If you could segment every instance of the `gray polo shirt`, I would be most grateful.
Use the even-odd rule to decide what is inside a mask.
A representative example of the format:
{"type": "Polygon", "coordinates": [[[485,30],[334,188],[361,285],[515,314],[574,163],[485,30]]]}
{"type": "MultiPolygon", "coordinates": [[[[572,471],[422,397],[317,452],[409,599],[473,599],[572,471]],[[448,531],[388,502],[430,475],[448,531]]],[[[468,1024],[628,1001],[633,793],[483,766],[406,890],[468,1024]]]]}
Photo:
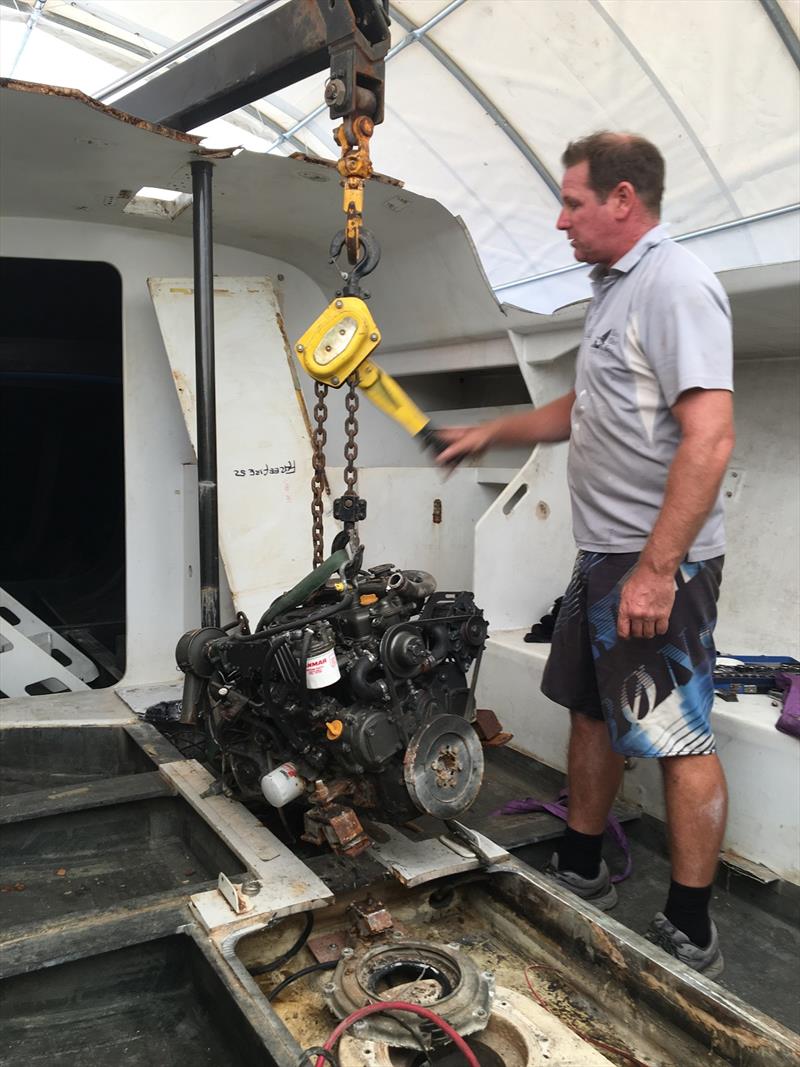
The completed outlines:
{"type": "MultiPolygon", "coordinates": [[[[732,340],[729,301],[715,275],[688,251],[668,238],[664,226],[655,226],[609,270],[597,265],[591,275],[594,295],[588,310],[576,367],[576,400],[572,411],[568,469],[575,541],[581,550],[616,553],[640,551],[646,543],[662,505],[668,471],[681,437],[679,427],[670,409],[684,391],[693,388],[732,390],[732,340]]],[[[687,556],[690,562],[716,557],[725,551],[722,504],[719,497],[687,556]]]]}

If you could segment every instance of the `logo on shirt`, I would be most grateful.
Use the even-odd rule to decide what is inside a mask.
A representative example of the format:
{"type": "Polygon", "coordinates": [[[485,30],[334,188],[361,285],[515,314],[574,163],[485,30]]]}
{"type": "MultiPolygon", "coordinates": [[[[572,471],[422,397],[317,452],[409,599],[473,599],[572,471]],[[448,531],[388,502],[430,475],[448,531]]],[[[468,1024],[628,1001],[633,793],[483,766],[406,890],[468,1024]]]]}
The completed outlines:
{"type": "Polygon", "coordinates": [[[618,335],[617,331],[613,329],[609,329],[604,333],[599,335],[592,340],[590,348],[594,349],[612,351],[618,344],[618,335]]]}

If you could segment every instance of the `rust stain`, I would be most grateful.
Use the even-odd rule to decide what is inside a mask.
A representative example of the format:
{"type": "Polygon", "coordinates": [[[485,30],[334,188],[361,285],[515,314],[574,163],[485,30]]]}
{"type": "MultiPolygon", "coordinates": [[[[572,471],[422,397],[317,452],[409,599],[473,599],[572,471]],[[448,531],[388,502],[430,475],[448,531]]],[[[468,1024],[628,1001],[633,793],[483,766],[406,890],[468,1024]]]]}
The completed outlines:
{"type": "Polygon", "coordinates": [[[170,293],[176,294],[187,295],[193,295],[193,290],[189,288],[181,287],[170,287],[170,293]]]}
{"type": "MultiPolygon", "coordinates": [[[[648,972],[642,972],[640,976],[642,982],[679,1006],[682,1011],[708,1033],[716,1035],[714,1039],[715,1047],[719,1050],[724,1039],[733,1043],[737,1048],[746,1047],[754,1051],[774,1049],[774,1042],[765,1035],[759,1035],[743,1027],[720,1020],[716,1015],[694,1003],[680,992],[680,987],[674,982],[665,983],[657,976],[648,972]]],[[[786,1030],[785,1035],[789,1037],[789,1047],[800,1059],[800,1038],[786,1030]]]]}
{"type": "Polygon", "coordinates": [[[163,136],[178,142],[194,146],[200,144],[202,138],[175,130],[171,128],[136,117],[111,106],[104,104],[78,89],[62,87],[7,78],[0,78],[0,88],[46,96],[69,98],[134,127],[163,136]]]}
{"type": "Polygon", "coordinates": [[[593,927],[592,934],[595,947],[620,970],[627,970],[627,965],[624,957],[618,947],[602,928],[598,927],[593,927]]]}
{"type": "Polygon", "coordinates": [[[181,404],[183,410],[189,414],[192,410],[194,401],[193,394],[188,381],[183,373],[177,369],[173,369],[172,374],[181,404]]]}
{"type": "Polygon", "coordinates": [[[196,154],[204,159],[213,160],[222,160],[230,158],[238,151],[242,150],[243,146],[233,146],[229,148],[220,149],[200,148],[196,154]]]}

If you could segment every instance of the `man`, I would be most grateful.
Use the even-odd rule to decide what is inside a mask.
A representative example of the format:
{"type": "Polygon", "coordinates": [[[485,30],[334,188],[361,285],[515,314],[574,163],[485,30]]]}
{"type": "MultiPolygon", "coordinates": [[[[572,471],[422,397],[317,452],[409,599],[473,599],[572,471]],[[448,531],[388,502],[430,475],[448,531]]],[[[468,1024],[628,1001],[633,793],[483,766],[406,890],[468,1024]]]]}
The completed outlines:
{"type": "Polygon", "coordinates": [[[715,978],[723,967],[717,932],[707,913],[728,808],[726,786],[709,721],[713,702],[714,626],[725,544],[719,487],[733,447],[731,324],[728,300],[712,272],[670,238],[659,223],[665,161],[654,146],[639,136],[602,132],[570,144],[563,155],[562,209],[556,227],[566,232],[577,260],[595,265],[591,275],[593,292],[577,361],[575,390],[546,406],[473,427],[442,431],[450,445],[438,458],[446,465],[494,444],[570,441],[568,472],[578,557],[557,621],[541,690],[571,712],[568,759],[569,805],[567,830],[548,871],[560,884],[605,910],[617,900],[601,850],[603,830],[628,757],[658,758],[662,767],[673,876],[664,912],[656,915],[646,935],[691,967],[715,978]]]}

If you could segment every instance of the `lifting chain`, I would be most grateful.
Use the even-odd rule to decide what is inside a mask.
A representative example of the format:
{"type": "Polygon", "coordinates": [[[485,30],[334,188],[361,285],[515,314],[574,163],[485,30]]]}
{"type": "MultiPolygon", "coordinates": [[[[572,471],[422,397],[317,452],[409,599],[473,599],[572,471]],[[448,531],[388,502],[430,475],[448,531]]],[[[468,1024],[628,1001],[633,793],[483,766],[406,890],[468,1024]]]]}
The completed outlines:
{"type": "Polygon", "coordinates": [[[359,405],[359,398],[356,388],[358,377],[356,373],[347,379],[348,390],[345,399],[347,414],[344,425],[346,438],[344,452],[346,464],[344,471],[345,491],[341,499],[335,503],[335,510],[344,522],[344,530],[347,535],[351,550],[354,554],[359,549],[358,521],[365,517],[365,503],[358,498],[357,485],[358,473],[355,464],[358,454],[357,434],[359,427],[357,416],[359,405]]]}
{"type": "Polygon", "coordinates": [[[357,417],[359,406],[359,397],[356,389],[357,375],[353,374],[347,379],[348,389],[345,401],[347,413],[345,424],[346,441],[344,451],[346,466],[344,472],[344,478],[346,486],[346,494],[353,496],[357,495],[356,485],[358,474],[355,464],[358,454],[357,436],[359,428],[357,417]]]}
{"type": "Polygon", "coordinates": [[[312,487],[312,522],[313,566],[317,567],[324,561],[323,496],[326,486],[325,456],[324,449],[327,439],[325,424],[328,412],[326,402],[328,386],[315,380],[316,403],[313,410],[316,426],[312,433],[312,462],[313,466],[312,487]]]}
{"type": "MultiPolygon", "coordinates": [[[[335,139],[342,151],[337,166],[343,189],[343,210],[346,217],[345,228],[334,237],[331,247],[332,262],[345,245],[352,271],[344,276],[352,295],[360,295],[359,282],[361,277],[374,269],[380,259],[380,249],[375,240],[362,226],[365,183],[373,173],[369,152],[369,145],[374,127],[373,119],[364,114],[346,118],[334,132],[335,139]]],[[[345,493],[334,502],[333,517],[344,523],[344,531],[355,555],[359,547],[357,523],[366,517],[366,503],[357,495],[358,418],[359,398],[356,388],[358,376],[353,373],[347,380],[345,435],[345,493]]],[[[327,440],[325,425],[328,413],[326,402],[328,386],[315,380],[316,403],[313,412],[316,424],[312,434],[312,522],[313,566],[318,567],[324,560],[323,495],[327,488],[324,448],[327,440]]],[[[351,564],[357,568],[356,555],[351,564]]]]}
{"type": "MultiPolygon", "coordinates": [[[[355,557],[360,545],[357,523],[366,517],[366,501],[359,498],[357,490],[358,472],[356,466],[358,451],[357,435],[359,430],[357,415],[360,400],[357,390],[358,375],[353,373],[347,380],[348,388],[345,399],[347,415],[345,421],[344,474],[345,490],[341,497],[334,501],[333,512],[334,518],[343,522],[346,539],[355,557]]],[[[328,386],[315,381],[315,393],[317,400],[313,412],[316,424],[312,434],[312,520],[313,566],[318,567],[324,560],[323,495],[327,486],[324,449],[327,439],[325,424],[328,414],[326,402],[328,386]]]]}

